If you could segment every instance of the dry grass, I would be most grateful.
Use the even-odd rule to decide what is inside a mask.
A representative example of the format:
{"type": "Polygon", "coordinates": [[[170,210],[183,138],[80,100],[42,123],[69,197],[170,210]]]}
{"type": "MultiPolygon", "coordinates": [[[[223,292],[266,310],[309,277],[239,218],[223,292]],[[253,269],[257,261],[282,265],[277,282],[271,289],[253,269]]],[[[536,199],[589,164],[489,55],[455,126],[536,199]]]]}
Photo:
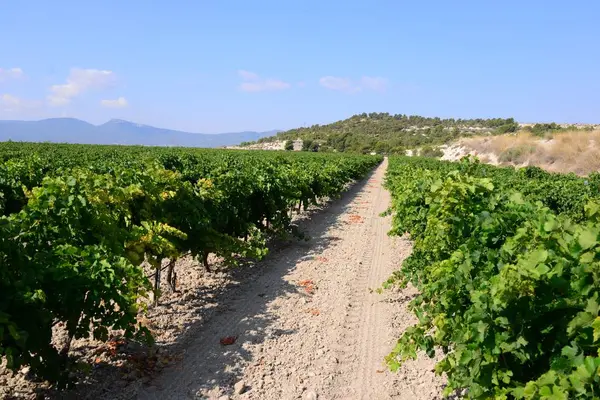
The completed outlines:
{"type": "Polygon", "coordinates": [[[501,164],[518,165],[535,165],[551,171],[567,173],[571,172],[581,175],[586,175],[592,172],[600,171],[600,130],[590,131],[579,131],[561,132],[545,138],[535,137],[527,133],[489,137],[482,137],[462,140],[461,144],[466,147],[475,151],[483,157],[492,158],[496,157],[501,164]]]}

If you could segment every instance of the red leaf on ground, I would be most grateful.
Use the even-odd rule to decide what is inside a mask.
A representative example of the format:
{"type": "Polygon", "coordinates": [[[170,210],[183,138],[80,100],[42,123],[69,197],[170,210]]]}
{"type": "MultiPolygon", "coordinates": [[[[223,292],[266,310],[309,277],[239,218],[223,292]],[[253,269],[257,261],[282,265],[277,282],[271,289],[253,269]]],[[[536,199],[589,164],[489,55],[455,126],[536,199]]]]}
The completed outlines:
{"type": "Polygon", "coordinates": [[[234,344],[237,339],[237,337],[233,336],[227,336],[229,337],[224,337],[220,339],[220,344],[225,346],[226,345],[230,345],[234,344]]]}
{"type": "Polygon", "coordinates": [[[349,221],[352,223],[363,223],[363,217],[359,216],[361,215],[354,214],[349,216],[349,221]]]}
{"type": "Polygon", "coordinates": [[[308,294],[313,294],[314,292],[314,282],[311,280],[303,280],[298,283],[300,287],[301,286],[304,287],[305,292],[308,294]]]}

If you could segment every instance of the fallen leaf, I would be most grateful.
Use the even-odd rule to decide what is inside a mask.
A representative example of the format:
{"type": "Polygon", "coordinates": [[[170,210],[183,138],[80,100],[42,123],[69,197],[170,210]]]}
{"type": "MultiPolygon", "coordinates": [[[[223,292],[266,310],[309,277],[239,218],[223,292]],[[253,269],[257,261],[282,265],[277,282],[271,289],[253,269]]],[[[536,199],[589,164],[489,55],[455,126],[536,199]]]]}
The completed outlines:
{"type": "Polygon", "coordinates": [[[237,339],[237,337],[233,336],[227,336],[229,337],[224,337],[220,339],[220,344],[225,346],[227,345],[231,345],[235,343],[237,339]]]}
{"type": "Polygon", "coordinates": [[[363,223],[363,217],[359,216],[361,215],[354,214],[349,216],[349,221],[352,223],[363,223]]]}
{"type": "Polygon", "coordinates": [[[299,286],[303,287],[305,292],[308,294],[313,294],[314,292],[314,283],[313,281],[309,279],[310,280],[305,280],[298,282],[299,286]]]}

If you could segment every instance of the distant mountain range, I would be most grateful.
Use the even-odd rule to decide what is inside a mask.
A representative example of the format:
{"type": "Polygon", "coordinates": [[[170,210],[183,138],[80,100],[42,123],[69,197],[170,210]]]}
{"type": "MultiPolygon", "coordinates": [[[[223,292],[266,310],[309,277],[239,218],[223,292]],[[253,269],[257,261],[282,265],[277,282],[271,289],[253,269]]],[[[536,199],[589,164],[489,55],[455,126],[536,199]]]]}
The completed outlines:
{"type": "Polygon", "coordinates": [[[0,120],[0,141],[48,142],[67,143],[166,146],[205,147],[216,147],[236,145],[244,142],[253,141],[276,134],[277,130],[262,132],[245,131],[232,133],[210,134],[193,133],[159,128],[138,124],[123,120],[113,119],[104,124],[97,126],[84,121],[72,118],[54,118],[34,121],[0,120]]]}

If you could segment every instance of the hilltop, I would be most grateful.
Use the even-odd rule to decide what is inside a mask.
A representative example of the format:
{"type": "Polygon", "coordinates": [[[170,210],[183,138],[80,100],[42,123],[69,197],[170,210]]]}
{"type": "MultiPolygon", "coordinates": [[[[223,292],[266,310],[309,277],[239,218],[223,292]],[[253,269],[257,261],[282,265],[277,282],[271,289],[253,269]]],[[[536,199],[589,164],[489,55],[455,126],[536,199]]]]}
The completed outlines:
{"type": "Polygon", "coordinates": [[[460,137],[511,132],[518,130],[519,126],[513,118],[475,119],[445,119],[384,113],[363,113],[347,119],[324,125],[315,125],[281,132],[274,136],[265,137],[258,140],[257,144],[268,145],[275,142],[279,143],[291,140],[311,141],[317,144],[312,147],[323,151],[356,152],[403,153],[406,149],[429,145],[438,145],[452,141],[460,137]]]}

